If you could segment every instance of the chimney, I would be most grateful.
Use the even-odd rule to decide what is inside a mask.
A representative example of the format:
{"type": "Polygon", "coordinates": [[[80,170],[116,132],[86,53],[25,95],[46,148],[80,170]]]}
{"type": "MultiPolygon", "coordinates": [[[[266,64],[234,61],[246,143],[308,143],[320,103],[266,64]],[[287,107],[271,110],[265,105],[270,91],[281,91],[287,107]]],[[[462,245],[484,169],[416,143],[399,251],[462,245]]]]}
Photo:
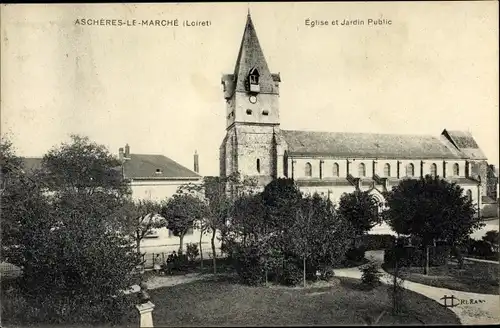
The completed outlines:
{"type": "Polygon", "coordinates": [[[128,142],[125,146],[125,150],[124,157],[126,158],[130,158],[130,145],[129,147],[128,142]]]}
{"type": "Polygon", "coordinates": [[[194,172],[199,173],[199,160],[197,151],[195,149],[194,158],[194,172]]]}
{"type": "Polygon", "coordinates": [[[124,150],[121,146],[119,149],[119,159],[122,160],[124,159],[124,150]]]}

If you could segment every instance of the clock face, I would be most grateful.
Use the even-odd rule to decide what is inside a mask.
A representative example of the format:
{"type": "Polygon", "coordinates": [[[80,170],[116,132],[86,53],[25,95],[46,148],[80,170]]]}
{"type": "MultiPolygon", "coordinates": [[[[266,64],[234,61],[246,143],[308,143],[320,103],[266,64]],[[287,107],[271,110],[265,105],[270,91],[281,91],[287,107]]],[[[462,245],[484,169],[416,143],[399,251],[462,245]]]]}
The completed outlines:
{"type": "Polygon", "coordinates": [[[257,101],[257,97],[255,96],[251,96],[250,95],[249,100],[252,104],[255,104],[257,101]]]}

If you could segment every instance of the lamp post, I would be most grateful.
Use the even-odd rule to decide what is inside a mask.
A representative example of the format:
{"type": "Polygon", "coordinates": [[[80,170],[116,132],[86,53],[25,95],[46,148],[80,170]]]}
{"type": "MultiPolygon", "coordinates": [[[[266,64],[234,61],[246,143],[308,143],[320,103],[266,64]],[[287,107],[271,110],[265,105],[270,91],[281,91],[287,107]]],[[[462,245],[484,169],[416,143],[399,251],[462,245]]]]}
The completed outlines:
{"type": "Polygon", "coordinates": [[[481,219],[481,214],[480,203],[481,197],[480,193],[481,183],[481,177],[482,176],[478,175],[477,195],[478,197],[477,201],[478,207],[478,219],[481,219]]]}

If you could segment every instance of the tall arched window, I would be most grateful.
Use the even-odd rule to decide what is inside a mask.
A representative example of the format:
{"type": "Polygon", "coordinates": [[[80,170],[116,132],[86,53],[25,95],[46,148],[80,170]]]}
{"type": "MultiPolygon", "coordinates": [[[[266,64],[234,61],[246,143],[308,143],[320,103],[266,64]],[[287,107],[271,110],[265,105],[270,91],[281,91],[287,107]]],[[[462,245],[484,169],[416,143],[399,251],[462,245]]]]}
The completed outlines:
{"type": "Polygon", "coordinates": [[[310,177],[312,176],[312,167],[310,163],[309,162],[305,164],[305,176],[310,177]]]}
{"type": "Polygon", "coordinates": [[[456,162],[453,166],[453,175],[455,176],[459,176],[459,164],[457,163],[456,162]]]}
{"type": "Polygon", "coordinates": [[[333,166],[333,175],[334,177],[338,177],[339,175],[339,167],[338,163],[334,163],[333,166]]]}
{"type": "Polygon", "coordinates": [[[258,173],[260,173],[261,170],[260,165],[260,159],[257,159],[256,162],[256,168],[258,173]]]}
{"type": "Polygon", "coordinates": [[[466,195],[467,195],[467,199],[470,201],[472,201],[472,192],[469,188],[469,190],[467,190],[466,195]]]}
{"type": "Polygon", "coordinates": [[[386,177],[390,177],[391,175],[391,169],[390,164],[386,163],[384,166],[384,176],[386,177]]]}
{"type": "Polygon", "coordinates": [[[406,176],[411,177],[413,177],[415,173],[414,172],[414,165],[411,163],[409,163],[406,167],[406,176]]]}
{"type": "Polygon", "coordinates": [[[437,165],[434,163],[432,163],[430,167],[430,174],[432,177],[436,177],[437,175],[437,165]]]}
{"type": "Polygon", "coordinates": [[[366,168],[364,163],[360,163],[358,169],[359,178],[360,177],[365,177],[366,175],[366,168]]]}

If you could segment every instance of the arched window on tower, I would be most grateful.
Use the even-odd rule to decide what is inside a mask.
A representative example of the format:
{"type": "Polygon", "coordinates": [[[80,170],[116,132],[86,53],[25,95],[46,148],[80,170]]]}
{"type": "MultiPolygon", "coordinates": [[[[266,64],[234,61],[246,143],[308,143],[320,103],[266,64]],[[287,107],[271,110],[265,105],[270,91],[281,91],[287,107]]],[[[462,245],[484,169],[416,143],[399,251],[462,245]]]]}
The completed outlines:
{"type": "Polygon", "coordinates": [[[406,167],[406,176],[409,177],[413,177],[415,173],[414,172],[414,165],[411,163],[409,163],[406,167]]]}
{"type": "Polygon", "coordinates": [[[359,177],[365,177],[366,175],[366,168],[364,163],[360,163],[358,167],[358,173],[359,177]]]}
{"type": "Polygon", "coordinates": [[[339,175],[339,167],[338,163],[334,163],[333,166],[333,175],[334,177],[338,177],[339,175]]]}
{"type": "Polygon", "coordinates": [[[436,177],[437,175],[437,165],[434,163],[432,163],[430,167],[430,174],[432,177],[436,177]]]}
{"type": "Polygon", "coordinates": [[[305,164],[305,176],[310,177],[312,176],[312,166],[309,162],[305,164]]]}
{"type": "Polygon", "coordinates": [[[455,176],[459,176],[459,164],[457,163],[456,162],[453,166],[453,175],[455,176]]]}
{"type": "Polygon", "coordinates": [[[258,173],[262,172],[261,171],[260,163],[260,159],[257,159],[256,162],[256,168],[258,173]]]}
{"type": "Polygon", "coordinates": [[[257,69],[255,67],[250,70],[248,78],[249,90],[251,92],[260,92],[259,79],[260,75],[257,69]]]}
{"type": "Polygon", "coordinates": [[[391,175],[391,169],[390,164],[386,163],[384,166],[384,176],[386,177],[390,177],[391,175]]]}

